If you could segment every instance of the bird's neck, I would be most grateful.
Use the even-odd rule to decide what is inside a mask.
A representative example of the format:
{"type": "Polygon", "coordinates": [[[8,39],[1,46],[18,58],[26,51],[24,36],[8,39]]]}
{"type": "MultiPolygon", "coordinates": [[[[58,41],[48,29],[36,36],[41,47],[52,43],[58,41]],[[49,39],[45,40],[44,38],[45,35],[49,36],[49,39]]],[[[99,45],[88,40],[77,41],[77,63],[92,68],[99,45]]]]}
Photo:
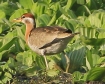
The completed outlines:
{"type": "Polygon", "coordinates": [[[29,23],[27,25],[26,23],[26,27],[25,38],[27,44],[28,42],[28,38],[33,28],[35,28],[35,26],[33,24],[29,23]]]}

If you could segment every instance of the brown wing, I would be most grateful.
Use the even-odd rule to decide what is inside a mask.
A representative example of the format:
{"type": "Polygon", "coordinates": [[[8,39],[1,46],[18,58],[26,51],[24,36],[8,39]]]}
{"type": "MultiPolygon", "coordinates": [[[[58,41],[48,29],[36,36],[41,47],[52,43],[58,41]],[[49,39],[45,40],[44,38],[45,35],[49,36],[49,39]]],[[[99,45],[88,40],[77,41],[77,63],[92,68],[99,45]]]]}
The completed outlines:
{"type": "Polygon", "coordinates": [[[60,38],[64,38],[69,36],[73,33],[71,31],[60,27],[53,27],[49,26],[51,27],[48,26],[46,27],[39,27],[35,29],[33,29],[29,37],[29,42],[34,46],[38,46],[36,47],[40,48],[48,44],[49,44],[54,41],[54,39],[60,38]]]}

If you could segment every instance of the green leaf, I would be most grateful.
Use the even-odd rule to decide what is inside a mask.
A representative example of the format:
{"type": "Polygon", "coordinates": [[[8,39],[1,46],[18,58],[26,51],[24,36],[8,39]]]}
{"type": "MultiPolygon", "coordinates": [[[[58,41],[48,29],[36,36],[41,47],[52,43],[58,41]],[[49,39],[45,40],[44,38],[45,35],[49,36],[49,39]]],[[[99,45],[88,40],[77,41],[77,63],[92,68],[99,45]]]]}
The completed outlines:
{"type": "Polygon", "coordinates": [[[5,13],[1,10],[0,11],[0,19],[1,19],[5,17],[5,13]]]}
{"type": "Polygon", "coordinates": [[[71,61],[70,60],[71,63],[71,67],[73,63],[73,68],[75,65],[79,65],[78,66],[82,64],[85,54],[86,49],[87,48],[83,47],[82,48],[75,50],[74,51],[69,53],[69,57],[71,61]]]}
{"type": "Polygon", "coordinates": [[[1,84],[6,84],[8,80],[9,81],[10,81],[12,77],[12,75],[10,73],[6,72],[5,72],[3,76],[2,74],[1,81],[0,79],[1,84]]]}
{"type": "Polygon", "coordinates": [[[36,61],[39,67],[42,67],[40,68],[45,69],[46,65],[45,67],[45,61],[44,57],[40,56],[36,56],[36,61]]]}
{"type": "Polygon", "coordinates": [[[8,79],[9,81],[12,77],[12,75],[10,73],[6,72],[5,75],[8,79]]]}
{"type": "Polygon", "coordinates": [[[73,79],[75,82],[80,80],[82,76],[82,75],[79,71],[75,71],[73,74],[73,79]]]}
{"type": "Polygon", "coordinates": [[[53,77],[58,75],[59,71],[57,70],[51,70],[53,69],[47,71],[47,75],[53,77]]]}
{"type": "Polygon", "coordinates": [[[97,53],[93,54],[92,55],[93,60],[94,58],[93,62],[93,66],[96,66],[100,57],[97,53]]]}
{"type": "Polygon", "coordinates": [[[59,9],[62,14],[63,17],[70,18],[69,15],[68,15],[66,10],[60,6],[59,5],[59,9]]]}
{"type": "Polygon", "coordinates": [[[27,13],[27,10],[23,9],[18,9],[17,11],[16,9],[14,13],[13,13],[9,19],[11,21],[13,21],[13,19],[18,18],[25,13],[27,13]]]}
{"type": "Polygon", "coordinates": [[[26,75],[29,76],[33,76],[37,75],[37,67],[35,66],[33,67],[32,67],[26,70],[26,75]]]}
{"type": "Polygon", "coordinates": [[[92,48],[91,50],[87,50],[86,59],[86,66],[87,66],[89,70],[98,64],[98,61],[100,57],[97,53],[96,51],[93,55],[92,48]]]}
{"type": "Polygon", "coordinates": [[[93,67],[93,62],[92,55],[91,51],[87,50],[86,61],[86,66],[87,66],[89,70],[93,67]]]}
{"type": "Polygon", "coordinates": [[[77,15],[83,15],[81,16],[85,15],[86,15],[86,16],[91,14],[91,12],[87,6],[83,5],[81,6],[79,6],[76,12],[77,15]]]}
{"type": "MultiPolygon", "coordinates": [[[[69,57],[70,61],[70,66],[69,71],[72,72],[77,69],[82,65],[83,61],[85,55],[86,49],[85,47],[82,47],[78,49],[74,49],[74,50],[69,52],[67,55],[69,57]]],[[[62,55],[62,62],[65,69],[67,65],[65,64],[67,64],[67,60],[66,60],[64,55],[62,55]]]]}
{"type": "Polygon", "coordinates": [[[16,32],[18,37],[19,38],[15,45],[16,46],[19,48],[20,51],[21,49],[24,50],[25,50],[25,42],[26,44],[24,35],[23,30],[24,29],[25,30],[24,26],[23,26],[20,28],[19,26],[15,26],[16,30],[15,34],[16,32]]]}
{"type": "Polygon", "coordinates": [[[65,20],[64,25],[67,29],[69,29],[74,32],[74,28],[72,24],[70,22],[66,21],[65,20]]]}
{"type": "Polygon", "coordinates": [[[39,17],[38,18],[39,26],[45,26],[49,24],[51,18],[49,18],[51,17],[46,14],[43,14],[39,17]]]}
{"type": "Polygon", "coordinates": [[[52,58],[48,64],[50,69],[54,69],[56,67],[54,67],[56,64],[54,60],[54,58],[52,61],[52,58]]]}
{"type": "Polygon", "coordinates": [[[32,51],[24,51],[26,52],[20,53],[16,56],[17,61],[23,64],[24,65],[28,66],[32,66],[32,64],[34,60],[33,59],[33,55],[32,51]]]}
{"type": "Polygon", "coordinates": [[[52,18],[48,24],[48,26],[52,25],[56,20],[56,13],[52,18]]]}
{"type": "Polygon", "coordinates": [[[15,60],[14,59],[10,57],[8,61],[8,66],[12,69],[14,69],[15,65],[15,60]]]}
{"type": "Polygon", "coordinates": [[[88,18],[91,24],[91,25],[95,26],[99,28],[105,23],[105,20],[103,19],[105,16],[105,11],[101,9],[99,10],[97,10],[92,13],[89,17],[90,18],[88,18]]]}
{"type": "Polygon", "coordinates": [[[77,3],[83,5],[81,4],[85,4],[85,0],[77,0],[77,3]]]}
{"type": "Polygon", "coordinates": [[[4,50],[0,52],[0,62],[2,59],[4,55],[5,57],[8,53],[8,50],[4,50]]]}
{"type": "Polygon", "coordinates": [[[89,39],[84,39],[83,42],[88,45],[95,46],[100,46],[104,44],[105,43],[105,39],[103,37],[102,39],[100,38],[101,39],[91,38],[89,39]]]}
{"type": "Polygon", "coordinates": [[[66,9],[67,10],[71,8],[76,1],[77,0],[68,0],[66,6],[65,10],[66,9]]]}
{"type": "Polygon", "coordinates": [[[0,3],[0,10],[1,10],[7,15],[11,15],[12,12],[17,8],[16,5],[8,2],[3,2],[5,3],[0,3]]]}
{"type": "Polygon", "coordinates": [[[22,1],[24,0],[19,0],[19,3],[26,9],[31,9],[33,4],[33,0],[28,0],[22,1]]]}
{"type": "Polygon", "coordinates": [[[98,8],[97,1],[95,2],[92,0],[87,0],[86,2],[88,3],[86,4],[91,10],[96,9],[98,8]]]}
{"type": "Polygon", "coordinates": [[[70,18],[76,19],[77,18],[75,14],[72,10],[67,10],[67,12],[70,18]]]}
{"type": "Polygon", "coordinates": [[[41,4],[40,5],[37,1],[36,3],[34,3],[31,10],[32,10],[32,11],[36,16],[35,15],[36,18],[41,15],[44,14],[45,8],[45,6],[41,4]]]}
{"type": "Polygon", "coordinates": [[[105,57],[100,57],[97,63],[97,64],[101,64],[101,63],[105,62],[105,57]]]}
{"type": "Polygon", "coordinates": [[[4,45],[0,48],[0,52],[4,50],[8,50],[15,42],[17,38],[18,39],[17,37],[14,37],[12,40],[7,43],[4,44],[6,45],[4,45]]]}
{"type": "Polygon", "coordinates": [[[100,81],[104,78],[102,77],[105,77],[105,68],[99,67],[97,67],[92,69],[88,72],[87,79],[85,80],[90,81],[100,81]]]}

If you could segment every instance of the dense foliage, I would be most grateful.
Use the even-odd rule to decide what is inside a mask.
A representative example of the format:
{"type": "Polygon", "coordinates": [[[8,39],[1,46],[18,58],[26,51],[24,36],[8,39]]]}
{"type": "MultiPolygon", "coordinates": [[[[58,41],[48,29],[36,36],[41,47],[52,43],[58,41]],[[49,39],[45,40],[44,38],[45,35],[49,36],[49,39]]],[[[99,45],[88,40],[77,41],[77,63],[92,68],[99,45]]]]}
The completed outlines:
{"type": "Polygon", "coordinates": [[[45,70],[45,64],[44,59],[43,57],[36,54],[35,52],[31,51],[25,42],[24,37],[25,29],[25,25],[21,23],[15,23],[14,24],[13,19],[19,17],[24,13],[30,12],[34,14],[36,19],[36,22],[37,26],[45,26],[56,25],[64,27],[70,29],[74,32],[80,32],[80,35],[75,36],[73,40],[70,42],[65,50],[66,53],[70,59],[70,67],[68,73],[71,73],[71,82],[73,83],[77,82],[81,84],[87,81],[101,81],[105,82],[105,9],[105,1],[103,0],[0,0],[0,84],[9,82],[8,83],[15,80],[14,76],[15,77],[20,76],[31,77],[36,76],[41,77],[43,76],[48,77],[46,80],[45,82],[48,82],[52,80],[47,80],[49,77],[55,77],[61,73],[66,71],[67,62],[64,56],[64,54],[60,54],[51,56],[47,56],[47,58],[49,62],[50,70],[46,71],[45,70]]]}

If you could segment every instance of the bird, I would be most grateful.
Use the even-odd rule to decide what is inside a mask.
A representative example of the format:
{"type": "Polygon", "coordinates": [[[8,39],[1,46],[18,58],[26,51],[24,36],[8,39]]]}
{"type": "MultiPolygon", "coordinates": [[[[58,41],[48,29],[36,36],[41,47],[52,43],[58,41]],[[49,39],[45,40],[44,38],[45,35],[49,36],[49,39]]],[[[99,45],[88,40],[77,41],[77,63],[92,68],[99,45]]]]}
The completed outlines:
{"type": "MultiPolygon", "coordinates": [[[[26,26],[25,36],[25,40],[27,44],[30,48],[32,50],[38,54],[43,56],[45,60],[46,67],[48,70],[49,65],[48,67],[48,63],[47,60],[46,55],[52,55],[57,54],[63,52],[64,52],[64,50],[69,42],[75,35],[79,34],[79,32],[75,33],[71,33],[73,32],[69,29],[58,26],[48,26],[40,27],[36,27],[35,16],[31,13],[24,13],[21,17],[17,18],[16,18],[12,21],[17,22],[21,22],[25,24],[26,26]]],[[[65,71],[68,71],[69,66],[69,62],[70,62],[68,57],[66,54],[65,57],[66,55],[66,59],[68,62],[67,70],[65,71]]]]}

